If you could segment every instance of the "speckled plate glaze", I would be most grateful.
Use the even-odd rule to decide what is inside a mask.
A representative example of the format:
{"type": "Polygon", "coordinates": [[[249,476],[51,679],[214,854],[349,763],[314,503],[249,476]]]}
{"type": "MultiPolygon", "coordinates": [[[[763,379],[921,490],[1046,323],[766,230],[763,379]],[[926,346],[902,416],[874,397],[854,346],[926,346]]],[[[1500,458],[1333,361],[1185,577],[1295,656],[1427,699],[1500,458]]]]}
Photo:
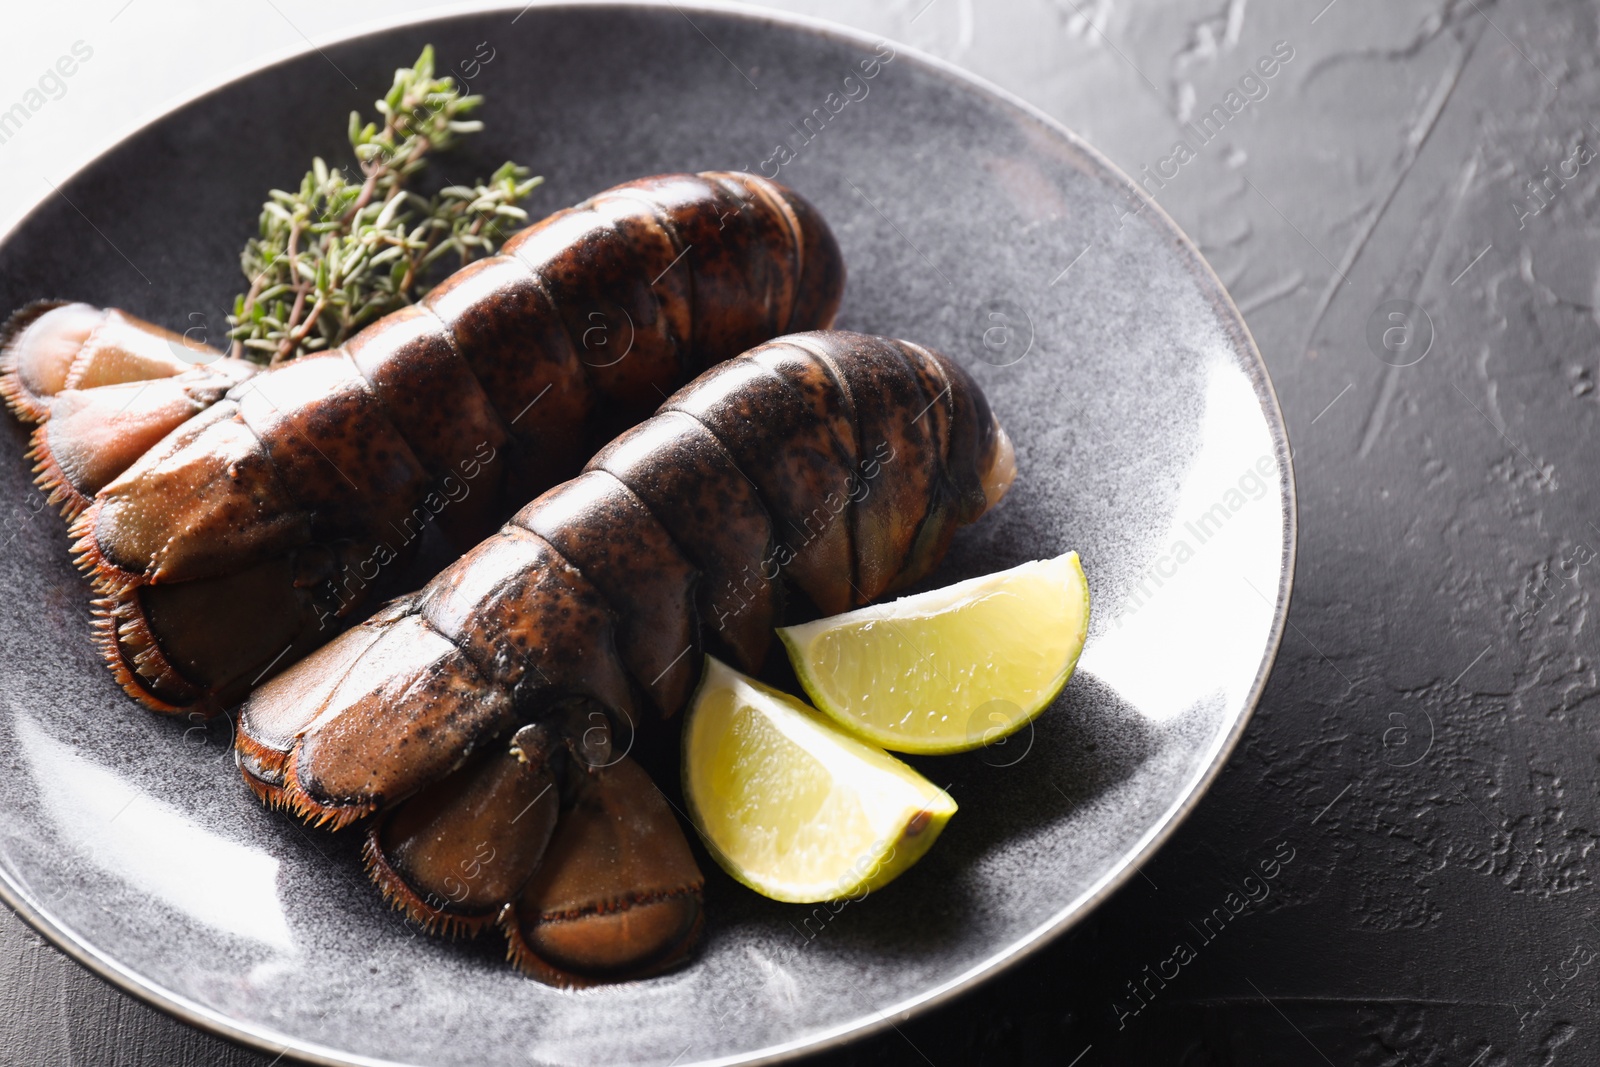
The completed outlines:
{"type": "Polygon", "coordinates": [[[700,958],[674,975],[573,995],[518,977],[490,943],[451,943],[418,935],[384,907],[360,872],[354,836],[314,833],[258,806],[236,776],[226,726],[167,720],[141,712],[117,690],[87,639],[88,591],[69,562],[63,526],[29,484],[23,431],[7,418],[0,430],[0,638],[6,650],[0,669],[0,894],[45,936],[111,982],[202,1027],[267,1050],[332,1064],[672,1064],[764,1062],[844,1040],[943,999],[1044,944],[1117,887],[1193,806],[1243,730],[1278,648],[1294,568],[1294,494],[1286,435],[1263,363],[1222,285],[1173,223],[1093,150],[1035,110],[935,60],[835,28],[723,7],[515,6],[384,29],[284,60],[201,95],[137,131],[64,184],[0,244],[0,307],[53,295],[124,307],[161,323],[216,333],[239,282],[235,257],[267,186],[296,182],[312,154],[343,158],[345,113],[369,104],[425,42],[490,99],[487,131],[445,174],[463,180],[509,158],[532,162],[549,178],[530,206],[550,211],[619,181],[668,169],[759,168],[804,192],[832,222],[851,269],[841,326],[910,338],[953,354],[975,372],[1017,444],[1022,477],[1002,509],[961,537],[936,579],[940,584],[1076,547],[1083,555],[1095,602],[1092,632],[1075,681],[1033,728],[981,753],[915,761],[962,805],[930,856],[890,887],[841,907],[790,907],[755,897],[706,863],[710,920],[700,958]]]}

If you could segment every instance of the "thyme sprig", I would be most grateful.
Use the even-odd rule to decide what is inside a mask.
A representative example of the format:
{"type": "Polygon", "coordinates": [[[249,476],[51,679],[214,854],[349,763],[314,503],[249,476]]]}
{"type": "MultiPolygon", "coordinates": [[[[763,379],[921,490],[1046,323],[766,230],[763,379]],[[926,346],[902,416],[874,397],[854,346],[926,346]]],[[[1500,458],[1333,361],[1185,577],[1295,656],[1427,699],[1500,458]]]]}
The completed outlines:
{"type": "Polygon", "coordinates": [[[237,296],[229,322],[234,354],[276,365],[305,353],[336,347],[369,323],[427,293],[435,264],[447,257],[458,267],[481,255],[492,254],[505,235],[502,225],[526,223],[527,214],[517,205],[543,180],[516,163],[506,162],[486,180],[471,186],[448,185],[429,198],[407,189],[408,180],[426,167],[432,153],[449,149],[462,136],[482,130],[482,122],[466,118],[483,103],[480,95],[462,95],[451,77],[436,77],[431,44],[412,67],[397,69],[391,90],[375,104],[383,125],[350,116],[349,139],[359,167],[359,180],[317,158],[295,191],[272,190],[259,218],[259,236],[247,241],[240,267],[251,283],[248,291],[237,296]]]}

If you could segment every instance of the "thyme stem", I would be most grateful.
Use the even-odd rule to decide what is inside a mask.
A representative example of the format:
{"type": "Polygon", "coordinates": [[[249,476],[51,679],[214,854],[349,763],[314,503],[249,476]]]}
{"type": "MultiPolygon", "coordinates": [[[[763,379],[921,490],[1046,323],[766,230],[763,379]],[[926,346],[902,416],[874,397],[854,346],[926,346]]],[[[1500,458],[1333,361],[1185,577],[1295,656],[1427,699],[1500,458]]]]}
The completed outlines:
{"type": "Polygon", "coordinates": [[[517,205],[543,180],[510,161],[473,187],[449,186],[426,198],[408,188],[409,181],[426,167],[432,153],[449,150],[459,137],[480,131],[482,124],[467,117],[482,104],[482,96],[463,95],[452,77],[435,77],[433,47],[427,46],[412,67],[397,70],[392,88],[376,105],[382,126],[350,115],[349,139],[362,175],[359,183],[317,157],[296,190],[272,190],[261,211],[258,236],[249,240],[241,256],[241,268],[251,284],[235,300],[229,323],[233,354],[277,365],[306,353],[336,347],[366,324],[421,297],[437,274],[432,264],[453,251],[460,266],[494,251],[503,237],[501,223],[524,224],[528,215],[517,205]]]}

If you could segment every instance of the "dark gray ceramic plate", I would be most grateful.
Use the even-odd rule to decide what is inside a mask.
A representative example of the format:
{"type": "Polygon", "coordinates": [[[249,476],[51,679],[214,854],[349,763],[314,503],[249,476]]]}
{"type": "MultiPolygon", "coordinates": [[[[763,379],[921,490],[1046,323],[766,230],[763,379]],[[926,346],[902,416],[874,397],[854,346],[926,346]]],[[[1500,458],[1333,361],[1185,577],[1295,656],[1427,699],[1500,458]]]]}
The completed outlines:
{"type": "Polygon", "coordinates": [[[1293,572],[1294,496],[1285,432],[1265,370],[1237,310],[1189,241],[1100,156],[1036,111],[928,57],[816,24],[703,6],[534,6],[393,27],[290,59],[213,90],[148,125],[80,172],[0,244],[0,307],[54,295],[119,306],[166,324],[217,331],[239,281],[235,257],[267,186],[296,182],[311,154],[343,157],[345,114],[379,96],[393,70],[431,40],[446,67],[478,59],[490,130],[445,172],[464,180],[507,157],[531,162],[549,178],[531,206],[545,212],[632,177],[667,170],[762,168],[811,197],[835,227],[851,271],[841,326],[911,338],[952,353],[975,372],[1016,442],[1023,476],[1004,507],[957,542],[940,582],[1075,548],[1083,553],[1096,609],[1079,675],[1036,727],[986,752],[918,762],[962,807],[931,855],[894,885],[836,911],[773,904],[741,889],[708,864],[710,921],[699,960],[667,977],[572,995],[518,977],[489,946],[419,937],[385,908],[360,873],[353,840],[304,830],[254,803],[231,764],[225,731],[143,714],[116,690],[87,639],[87,591],[69,563],[63,527],[28,483],[21,429],[0,428],[0,637],[7,652],[0,670],[0,892],[55,944],[132,993],[229,1038],[331,1064],[646,1064],[762,1061],[841,1040],[944,998],[1041,945],[1115,888],[1195,803],[1246,724],[1277,649],[1293,572]]]}

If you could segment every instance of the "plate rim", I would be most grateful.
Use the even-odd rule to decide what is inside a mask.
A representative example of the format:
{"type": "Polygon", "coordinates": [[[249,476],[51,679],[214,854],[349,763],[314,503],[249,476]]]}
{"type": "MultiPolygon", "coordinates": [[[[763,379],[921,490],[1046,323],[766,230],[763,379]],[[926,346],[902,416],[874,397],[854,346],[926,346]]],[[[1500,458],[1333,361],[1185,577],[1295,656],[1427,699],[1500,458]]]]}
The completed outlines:
{"type": "MultiPolygon", "coordinates": [[[[57,191],[136,134],[177,111],[263,71],[332,46],[437,20],[534,9],[667,9],[734,18],[747,23],[770,24],[861,47],[890,40],[897,53],[952,82],[1013,107],[1064,141],[1150,212],[1152,224],[1172,240],[1243,355],[1283,478],[1280,502],[1284,524],[1280,578],[1273,619],[1258,669],[1231,729],[1214,745],[1205,768],[1107,873],[1035,929],[960,974],[891,1006],[810,1035],[745,1053],[698,1061],[683,1067],[748,1067],[785,1062],[850,1044],[932,1010],[1030,958],[1074,927],[1125,883],[1188,818],[1221,773],[1254,716],[1281,649],[1295,580],[1299,532],[1297,486],[1288,426],[1270,372],[1242,313],[1214,269],[1164,208],[1116,164],[1053,116],[1012,92],[956,64],[898,40],[817,17],[723,0],[468,0],[359,22],[325,41],[282,49],[240,65],[188,92],[157,105],[123,127],[52,189],[41,195],[0,236],[2,246],[31,221],[57,191]]],[[[101,950],[29,899],[31,895],[0,865],[0,900],[34,931],[74,961],[120,991],[199,1030],[251,1050],[293,1057],[320,1067],[422,1067],[426,1065],[342,1051],[243,1022],[151,981],[101,950]]]]}

